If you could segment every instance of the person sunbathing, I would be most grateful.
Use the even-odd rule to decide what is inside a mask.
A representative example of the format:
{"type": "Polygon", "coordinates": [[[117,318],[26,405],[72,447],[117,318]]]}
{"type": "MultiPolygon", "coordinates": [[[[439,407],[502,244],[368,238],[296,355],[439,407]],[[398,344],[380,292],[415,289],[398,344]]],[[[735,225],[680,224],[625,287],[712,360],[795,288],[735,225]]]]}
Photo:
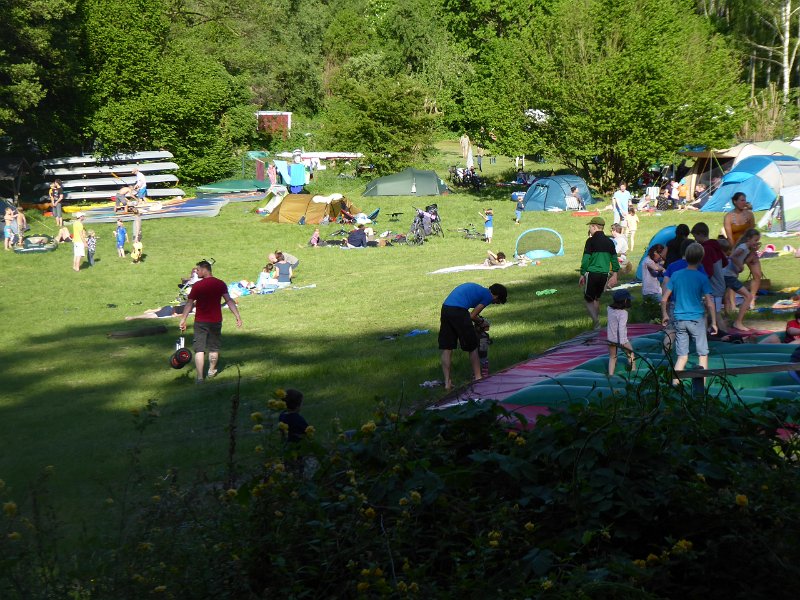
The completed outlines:
{"type": "Polygon", "coordinates": [[[496,254],[491,251],[487,251],[487,258],[485,259],[483,264],[486,266],[498,266],[506,264],[506,256],[503,252],[499,252],[496,254]]]}
{"type": "Polygon", "coordinates": [[[55,243],[71,242],[72,238],[68,228],[63,225],[59,230],[57,234],[54,238],[55,243]]]}
{"type": "Polygon", "coordinates": [[[149,309],[140,315],[126,316],[124,320],[154,319],[152,318],[168,318],[181,316],[185,307],[185,304],[181,304],[177,305],[170,305],[164,306],[154,309],[149,309]]]}

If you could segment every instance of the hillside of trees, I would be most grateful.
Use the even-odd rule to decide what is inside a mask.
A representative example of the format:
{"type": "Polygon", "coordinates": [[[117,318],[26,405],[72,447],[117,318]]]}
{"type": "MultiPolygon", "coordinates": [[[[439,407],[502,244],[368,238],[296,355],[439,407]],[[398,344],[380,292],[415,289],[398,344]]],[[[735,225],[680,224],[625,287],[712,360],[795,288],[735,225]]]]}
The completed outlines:
{"type": "Polygon", "coordinates": [[[654,161],[670,162],[683,144],[726,146],[738,138],[792,138],[797,131],[800,19],[795,0],[501,0],[247,0],[1,0],[6,26],[0,30],[0,155],[24,157],[163,148],[174,152],[186,185],[231,176],[243,149],[299,145],[364,152],[383,172],[423,160],[435,135],[466,132],[488,151],[512,155],[544,153],[571,166],[602,188],[620,177],[632,177],[654,161]],[[258,134],[253,113],[258,109],[294,111],[295,133],[314,132],[286,142],[258,134]]]}

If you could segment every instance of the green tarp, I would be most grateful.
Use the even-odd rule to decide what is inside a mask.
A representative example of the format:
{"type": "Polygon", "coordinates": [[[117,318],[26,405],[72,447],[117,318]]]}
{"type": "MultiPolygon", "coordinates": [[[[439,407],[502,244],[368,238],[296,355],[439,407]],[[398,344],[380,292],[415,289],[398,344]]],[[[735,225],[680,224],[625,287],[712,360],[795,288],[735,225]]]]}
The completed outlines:
{"type": "Polygon", "coordinates": [[[362,195],[367,196],[432,196],[444,194],[449,191],[445,183],[431,170],[420,170],[408,168],[398,173],[378,178],[370,182],[362,195]]]}

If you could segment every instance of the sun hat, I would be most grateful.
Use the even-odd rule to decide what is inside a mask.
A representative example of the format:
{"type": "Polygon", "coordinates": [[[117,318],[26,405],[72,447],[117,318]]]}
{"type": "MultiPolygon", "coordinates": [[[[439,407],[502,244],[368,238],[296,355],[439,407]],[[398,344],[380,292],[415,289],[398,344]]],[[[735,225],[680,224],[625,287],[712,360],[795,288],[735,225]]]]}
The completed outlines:
{"type": "Polygon", "coordinates": [[[612,297],[614,302],[623,302],[626,300],[632,300],[632,297],[629,291],[625,289],[615,290],[612,297]]]}
{"type": "Polygon", "coordinates": [[[603,227],[605,226],[605,221],[602,217],[596,216],[597,217],[593,217],[589,222],[588,225],[597,225],[603,227]]]}
{"type": "Polygon", "coordinates": [[[79,219],[85,217],[85,214],[83,212],[79,212],[75,214],[75,217],[79,219]]]}

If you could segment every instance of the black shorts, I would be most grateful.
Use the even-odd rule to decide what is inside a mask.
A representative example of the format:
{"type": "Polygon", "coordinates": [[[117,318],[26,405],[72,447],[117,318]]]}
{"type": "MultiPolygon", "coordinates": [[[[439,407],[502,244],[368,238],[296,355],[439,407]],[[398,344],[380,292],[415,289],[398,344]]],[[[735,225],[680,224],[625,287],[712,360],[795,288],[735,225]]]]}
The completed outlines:
{"type": "Polygon", "coordinates": [[[440,350],[454,350],[459,344],[463,351],[470,352],[478,348],[478,339],[469,311],[463,308],[443,305],[441,309],[440,326],[438,341],[440,350]]]}
{"type": "Polygon", "coordinates": [[[222,323],[200,322],[195,321],[194,325],[193,352],[218,352],[221,346],[221,331],[222,323]]]}
{"type": "Polygon", "coordinates": [[[587,303],[599,300],[605,290],[606,285],[609,277],[607,273],[595,273],[589,272],[586,276],[585,282],[584,297],[587,303]]]}

